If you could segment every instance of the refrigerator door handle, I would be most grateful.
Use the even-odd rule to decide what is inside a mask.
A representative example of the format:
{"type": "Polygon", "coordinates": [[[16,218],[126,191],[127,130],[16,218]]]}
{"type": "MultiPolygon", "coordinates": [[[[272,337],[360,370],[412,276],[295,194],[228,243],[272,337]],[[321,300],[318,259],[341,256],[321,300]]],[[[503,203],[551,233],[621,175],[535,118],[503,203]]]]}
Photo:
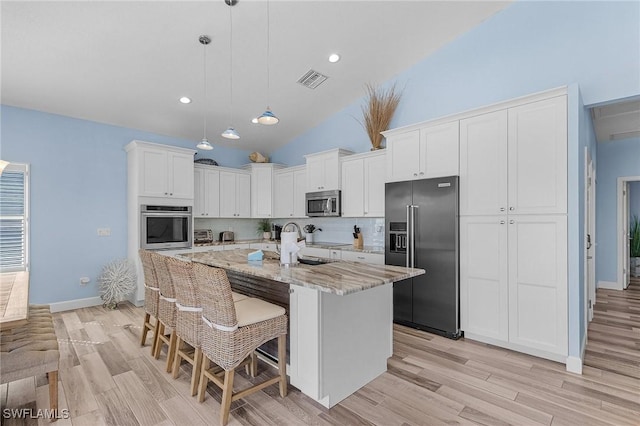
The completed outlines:
{"type": "Polygon", "coordinates": [[[406,214],[407,232],[405,244],[407,246],[405,251],[406,253],[406,268],[410,267],[410,251],[412,247],[409,236],[411,235],[411,231],[410,212],[411,206],[407,204],[406,209],[406,214]]]}
{"type": "Polygon", "coordinates": [[[411,267],[414,268],[415,266],[415,211],[419,206],[415,205],[411,205],[413,206],[410,206],[411,218],[411,232],[410,237],[411,243],[410,241],[411,253],[411,267]]]}

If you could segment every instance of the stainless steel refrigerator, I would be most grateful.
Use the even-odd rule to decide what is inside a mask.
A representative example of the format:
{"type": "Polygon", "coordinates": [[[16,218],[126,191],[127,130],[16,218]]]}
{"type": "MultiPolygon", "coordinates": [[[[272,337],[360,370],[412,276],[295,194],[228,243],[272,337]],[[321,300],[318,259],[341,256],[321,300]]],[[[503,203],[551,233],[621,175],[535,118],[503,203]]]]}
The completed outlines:
{"type": "Polygon", "coordinates": [[[400,182],[387,183],[385,190],[385,263],[390,265],[407,266],[425,269],[427,274],[394,283],[393,293],[394,303],[394,322],[457,339],[460,335],[459,316],[459,217],[458,176],[400,182]]]}

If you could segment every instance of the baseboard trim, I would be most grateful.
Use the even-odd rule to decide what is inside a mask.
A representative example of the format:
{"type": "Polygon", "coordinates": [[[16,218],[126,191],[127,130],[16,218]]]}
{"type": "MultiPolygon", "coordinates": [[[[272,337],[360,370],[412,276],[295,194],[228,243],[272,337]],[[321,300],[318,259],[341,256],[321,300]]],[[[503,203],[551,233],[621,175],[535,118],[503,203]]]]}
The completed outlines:
{"type": "Polygon", "coordinates": [[[598,281],[597,284],[597,288],[609,289],[616,290],[622,290],[624,289],[620,287],[617,282],[603,281],[598,281]]]}
{"type": "Polygon", "coordinates": [[[581,343],[580,353],[580,357],[569,356],[566,360],[566,371],[569,372],[582,375],[583,363],[585,356],[586,347],[587,339],[587,335],[586,330],[581,343]]]}
{"type": "Polygon", "coordinates": [[[82,299],[78,299],[60,302],[51,303],[50,308],[51,312],[59,312],[72,310],[81,308],[97,306],[103,304],[103,300],[98,296],[89,298],[82,299]]]}

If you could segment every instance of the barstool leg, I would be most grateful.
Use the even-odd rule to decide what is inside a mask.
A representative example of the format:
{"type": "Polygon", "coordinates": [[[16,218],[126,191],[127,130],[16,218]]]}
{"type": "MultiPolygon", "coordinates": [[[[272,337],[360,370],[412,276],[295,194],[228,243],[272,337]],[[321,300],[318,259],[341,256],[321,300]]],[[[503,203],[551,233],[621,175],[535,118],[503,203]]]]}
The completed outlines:
{"type": "Polygon", "coordinates": [[[168,373],[172,372],[173,363],[176,349],[176,345],[177,335],[175,329],[173,329],[170,336],[169,343],[167,351],[166,372],[168,373]]]}
{"type": "Polygon", "coordinates": [[[181,345],[183,344],[183,340],[178,336],[177,338],[176,347],[175,353],[173,359],[172,377],[176,379],[178,378],[181,361],[182,360],[180,355],[181,345]]]}
{"type": "Polygon", "coordinates": [[[206,372],[210,366],[210,361],[208,357],[204,356],[202,364],[200,371],[200,376],[198,390],[198,402],[202,403],[204,401],[208,382],[208,377],[206,376],[206,372]]]}
{"type": "Polygon", "coordinates": [[[286,334],[283,334],[278,337],[278,364],[280,379],[279,384],[279,388],[281,397],[286,397],[287,393],[287,387],[286,364],[286,334]]]}
{"type": "Polygon", "coordinates": [[[235,370],[231,369],[225,371],[224,385],[221,403],[220,422],[222,426],[225,426],[228,422],[230,407],[232,401],[233,391],[233,385],[235,370]]]}
{"type": "Polygon", "coordinates": [[[159,325],[157,327],[157,335],[156,342],[154,350],[153,355],[155,359],[158,359],[161,351],[162,344],[160,340],[160,336],[164,335],[164,333],[165,327],[163,323],[159,321],[159,325]]]}
{"type": "Polygon", "coordinates": [[[146,342],[147,335],[149,330],[150,314],[146,312],[144,318],[143,322],[143,326],[141,336],[140,346],[144,346],[146,342]]]}
{"type": "Polygon", "coordinates": [[[192,371],[191,386],[191,396],[196,395],[202,367],[203,359],[203,353],[201,348],[196,348],[194,355],[194,362],[192,371]]]}

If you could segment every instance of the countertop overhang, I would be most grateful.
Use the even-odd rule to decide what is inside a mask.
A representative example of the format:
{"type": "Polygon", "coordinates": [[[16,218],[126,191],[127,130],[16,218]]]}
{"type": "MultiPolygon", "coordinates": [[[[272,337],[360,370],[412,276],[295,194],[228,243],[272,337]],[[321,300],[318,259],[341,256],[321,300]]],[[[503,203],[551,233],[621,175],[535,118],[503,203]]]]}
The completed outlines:
{"type": "Polygon", "coordinates": [[[328,263],[319,265],[308,265],[300,264],[288,267],[280,265],[279,256],[274,252],[265,251],[263,261],[247,261],[247,254],[256,250],[246,249],[237,249],[226,251],[211,251],[179,254],[178,257],[211,266],[281,282],[305,287],[339,295],[346,295],[424,274],[426,270],[415,268],[409,268],[397,266],[370,264],[346,261],[332,261],[328,263]]]}

